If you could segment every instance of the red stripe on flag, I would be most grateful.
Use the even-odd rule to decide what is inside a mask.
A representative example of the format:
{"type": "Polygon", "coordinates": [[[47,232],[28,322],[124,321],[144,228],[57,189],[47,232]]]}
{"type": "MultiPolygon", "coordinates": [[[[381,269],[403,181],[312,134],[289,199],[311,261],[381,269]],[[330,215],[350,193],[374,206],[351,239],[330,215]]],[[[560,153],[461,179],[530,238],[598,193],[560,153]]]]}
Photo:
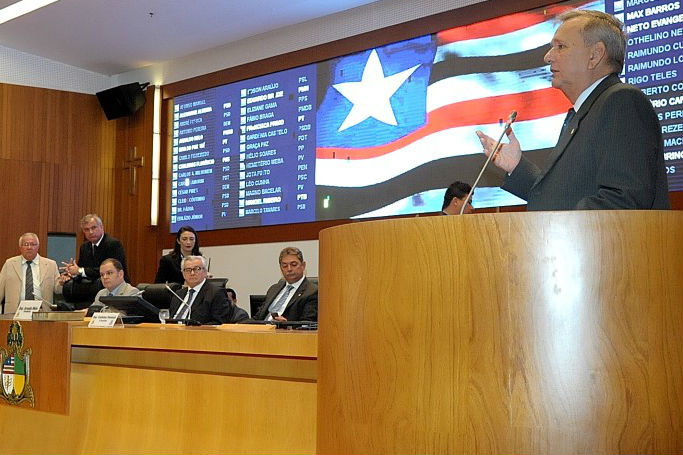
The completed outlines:
{"type": "Polygon", "coordinates": [[[378,146],[362,148],[320,147],[316,148],[316,159],[366,159],[378,157],[396,151],[420,139],[440,131],[458,127],[488,124],[500,120],[492,117],[492,112],[500,112],[500,119],[505,121],[510,112],[514,110],[518,111],[516,122],[539,119],[564,113],[572,106],[560,91],[552,88],[548,88],[535,91],[496,96],[481,99],[465,101],[445,106],[428,113],[426,125],[395,141],[378,146]]]}
{"type": "Polygon", "coordinates": [[[444,44],[451,43],[459,41],[491,37],[516,31],[535,25],[539,24],[549,19],[548,18],[574,8],[570,6],[552,6],[547,8],[542,12],[525,12],[517,13],[475,23],[470,25],[462,26],[442,31],[437,34],[438,44],[444,44]]]}
{"type": "Polygon", "coordinates": [[[9,358],[10,362],[8,363],[3,364],[3,373],[12,374],[14,373],[14,358],[13,356],[9,358]]]}

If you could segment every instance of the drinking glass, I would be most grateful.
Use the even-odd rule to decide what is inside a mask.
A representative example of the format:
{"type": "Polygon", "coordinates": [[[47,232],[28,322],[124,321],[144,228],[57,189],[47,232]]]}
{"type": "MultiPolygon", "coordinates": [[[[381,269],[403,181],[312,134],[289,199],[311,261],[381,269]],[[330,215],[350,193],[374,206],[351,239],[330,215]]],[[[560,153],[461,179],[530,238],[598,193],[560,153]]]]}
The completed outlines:
{"type": "Polygon", "coordinates": [[[170,314],[169,309],[160,309],[158,315],[161,324],[165,324],[166,323],[166,319],[168,319],[170,318],[170,314]]]}

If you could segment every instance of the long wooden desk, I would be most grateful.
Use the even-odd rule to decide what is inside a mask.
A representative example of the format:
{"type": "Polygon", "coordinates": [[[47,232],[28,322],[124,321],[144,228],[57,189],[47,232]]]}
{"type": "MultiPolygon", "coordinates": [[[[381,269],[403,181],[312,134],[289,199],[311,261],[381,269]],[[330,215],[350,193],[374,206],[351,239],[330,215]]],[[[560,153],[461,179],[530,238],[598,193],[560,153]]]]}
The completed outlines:
{"type": "MultiPolygon", "coordinates": [[[[144,324],[133,327],[106,329],[71,327],[71,368],[69,406],[67,415],[0,404],[0,444],[5,453],[315,453],[316,426],[317,333],[313,332],[282,331],[262,326],[223,326],[219,328],[197,328],[144,324]]],[[[22,322],[24,326],[34,324],[66,324],[54,323],[22,322]]]]}

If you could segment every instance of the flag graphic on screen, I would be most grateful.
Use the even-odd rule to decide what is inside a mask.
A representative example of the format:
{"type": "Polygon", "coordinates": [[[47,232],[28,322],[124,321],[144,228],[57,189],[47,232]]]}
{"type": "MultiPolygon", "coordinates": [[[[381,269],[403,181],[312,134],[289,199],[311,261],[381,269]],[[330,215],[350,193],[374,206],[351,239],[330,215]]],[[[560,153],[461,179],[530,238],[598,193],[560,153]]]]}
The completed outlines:
{"type": "MultiPolygon", "coordinates": [[[[496,138],[500,133],[502,122],[513,109],[519,111],[514,131],[528,154],[545,154],[555,145],[563,119],[570,104],[560,91],[552,88],[550,72],[543,59],[557,26],[555,19],[558,14],[572,8],[602,9],[602,2],[576,3],[509,15],[335,59],[319,66],[319,86],[325,90],[319,103],[316,157],[316,183],[318,187],[318,214],[324,216],[321,200],[327,199],[329,218],[358,216],[393,203],[401,198],[414,197],[421,192],[446,186],[454,180],[473,181],[484,158],[475,131],[480,129],[496,138]],[[396,125],[370,115],[390,90],[382,87],[384,80],[416,67],[390,98],[396,125]],[[348,97],[334,86],[356,82],[356,97],[348,97]],[[363,111],[365,119],[350,126],[347,119],[355,108],[363,111]],[[384,77],[371,77],[379,63],[384,77]],[[365,200],[359,198],[370,186],[372,190],[365,200]]],[[[502,172],[489,172],[481,184],[496,187],[502,183],[502,172]]]]}

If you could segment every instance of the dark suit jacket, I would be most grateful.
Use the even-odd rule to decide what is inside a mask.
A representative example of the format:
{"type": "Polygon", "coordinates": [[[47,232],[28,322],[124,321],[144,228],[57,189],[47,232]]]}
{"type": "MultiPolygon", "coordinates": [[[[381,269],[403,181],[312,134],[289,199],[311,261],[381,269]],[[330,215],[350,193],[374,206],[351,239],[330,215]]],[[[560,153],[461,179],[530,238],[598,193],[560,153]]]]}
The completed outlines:
{"type": "Polygon", "coordinates": [[[95,248],[95,254],[93,255],[91,243],[87,241],[81,245],[79,253],[78,265],[84,268],[85,273],[90,280],[94,281],[100,278],[99,266],[105,259],[114,258],[120,261],[124,270],[124,280],[130,283],[130,279],[128,275],[124,248],[119,240],[105,233],[99,246],[95,248]]]}
{"type": "MultiPolygon", "coordinates": [[[[226,291],[222,289],[210,282],[206,281],[201,288],[199,292],[195,297],[191,307],[191,311],[189,319],[195,320],[203,324],[213,324],[234,323],[248,319],[248,315],[246,311],[238,307],[229,301],[226,291]]],[[[183,303],[173,296],[170,306],[170,314],[172,318],[175,315],[181,303],[183,303]]],[[[189,289],[185,287],[177,292],[178,296],[184,299],[189,289]]]]}
{"type": "MultiPolygon", "coordinates": [[[[288,303],[283,315],[288,321],[317,321],[318,315],[318,288],[316,284],[305,278],[288,303]]],[[[265,320],[268,315],[268,308],[287,283],[283,278],[279,282],[273,285],[268,289],[264,303],[259,309],[256,314],[251,317],[256,320],[265,320]]]]}
{"type": "Polygon", "coordinates": [[[177,283],[184,284],[184,278],[181,269],[181,261],[182,257],[180,255],[176,256],[174,253],[163,255],[160,260],[154,283],[177,283]]]}
{"type": "Polygon", "coordinates": [[[506,180],[503,188],[526,200],[528,210],[617,209],[669,209],[668,188],[663,157],[663,146],[660,123],[651,104],[639,88],[621,82],[616,74],[612,74],[600,83],[589,96],[569,123],[549,156],[547,164],[543,170],[523,156],[519,164],[506,180]]]}

